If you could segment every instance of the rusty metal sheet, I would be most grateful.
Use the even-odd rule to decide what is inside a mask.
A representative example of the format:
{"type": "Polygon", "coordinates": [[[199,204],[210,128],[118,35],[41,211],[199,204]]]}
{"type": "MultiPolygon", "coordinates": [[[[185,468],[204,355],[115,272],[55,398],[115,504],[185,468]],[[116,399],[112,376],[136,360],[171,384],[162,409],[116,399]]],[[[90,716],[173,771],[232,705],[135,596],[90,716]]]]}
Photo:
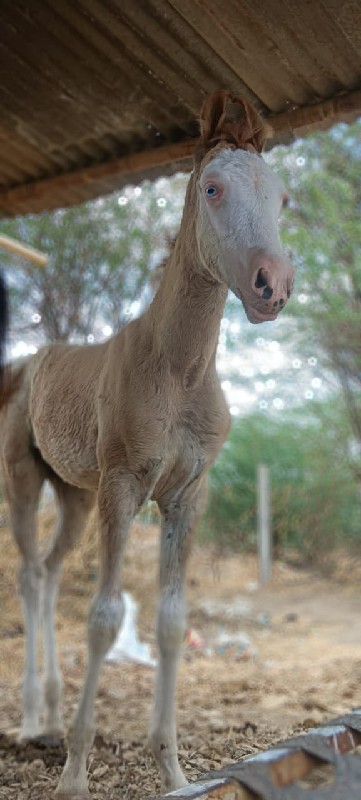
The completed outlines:
{"type": "MultiPolygon", "coordinates": [[[[347,754],[341,757],[337,755],[334,762],[335,776],[333,782],[326,786],[312,789],[306,789],[296,786],[288,787],[278,796],[280,800],[284,797],[284,800],[321,800],[321,798],[329,800],[360,800],[361,794],[361,756],[347,754]]],[[[274,800],[278,797],[275,793],[274,800]]]]}
{"type": "Polygon", "coordinates": [[[361,758],[358,754],[349,755],[361,742],[361,709],[356,709],[351,713],[337,718],[304,734],[289,739],[268,750],[222,770],[208,774],[201,782],[186,787],[165,796],[177,800],[246,800],[251,797],[266,800],[311,800],[322,797],[328,800],[361,800],[361,758]],[[297,782],[308,775],[314,767],[321,764],[331,764],[334,771],[334,780],[329,785],[310,789],[301,787],[297,782]]]}

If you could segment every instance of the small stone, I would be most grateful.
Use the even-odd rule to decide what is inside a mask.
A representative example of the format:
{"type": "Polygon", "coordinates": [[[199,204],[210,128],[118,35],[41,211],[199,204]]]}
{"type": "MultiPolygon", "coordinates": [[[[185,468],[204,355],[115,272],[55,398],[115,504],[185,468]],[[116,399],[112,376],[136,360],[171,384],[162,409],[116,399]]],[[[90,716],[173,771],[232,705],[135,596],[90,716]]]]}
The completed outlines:
{"type": "Polygon", "coordinates": [[[123,761],[127,762],[128,763],[136,761],[137,754],[130,750],[125,750],[127,751],[123,752],[121,757],[123,761]]]}
{"type": "Polygon", "coordinates": [[[36,771],[41,770],[45,770],[45,764],[43,760],[39,758],[38,759],[34,759],[31,763],[31,766],[32,770],[36,771]]]}
{"type": "Polygon", "coordinates": [[[111,778],[108,782],[108,783],[112,788],[116,788],[120,786],[121,784],[121,779],[120,775],[116,774],[111,777],[111,778]]]}
{"type": "Polygon", "coordinates": [[[93,779],[98,780],[102,779],[108,772],[110,768],[106,765],[101,765],[103,766],[99,766],[93,771],[92,775],[93,779]]]}
{"type": "Polygon", "coordinates": [[[289,623],[293,623],[297,622],[299,618],[297,613],[293,612],[289,612],[284,615],[284,622],[289,623]]]}

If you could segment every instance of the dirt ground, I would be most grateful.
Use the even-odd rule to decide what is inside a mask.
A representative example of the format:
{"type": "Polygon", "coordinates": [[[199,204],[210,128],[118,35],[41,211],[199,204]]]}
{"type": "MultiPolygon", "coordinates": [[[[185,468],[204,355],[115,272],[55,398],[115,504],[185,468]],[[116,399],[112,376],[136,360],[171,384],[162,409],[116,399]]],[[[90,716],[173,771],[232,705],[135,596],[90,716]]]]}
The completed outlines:
{"type": "MultiPolygon", "coordinates": [[[[272,582],[262,590],[256,589],[257,567],[254,557],[218,555],[215,550],[197,546],[193,552],[188,579],[189,632],[181,660],[178,690],[179,749],[182,765],[190,781],[280,741],[285,737],[361,705],[361,589],[351,563],[340,564],[337,582],[279,562],[275,563],[272,582]]],[[[147,747],[147,727],[150,714],[154,668],[140,665],[104,664],[97,701],[97,734],[89,761],[90,789],[94,800],[145,800],[159,793],[158,775],[147,747]]],[[[16,589],[17,555],[2,512],[1,538],[4,556],[0,568],[0,800],[48,800],[52,798],[65,756],[64,744],[16,743],[16,734],[20,716],[21,679],[23,664],[23,623],[16,589]]],[[[96,584],[96,538],[94,522],[80,547],[67,558],[58,606],[58,642],[65,689],[65,717],[68,721],[75,707],[85,665],[85,622],[88,603],[96,584]]],[[[140,640],[150,644],[156,656],[153,620],[155,611],[158,538],[158,528],[137,525],[133,529],[127,552],[124,574],[124,587],[139,603],[138,629],[140,640]]],[[[42,513],[41,535],[44,541],[52,527],[52,511],[42,513]]]]}

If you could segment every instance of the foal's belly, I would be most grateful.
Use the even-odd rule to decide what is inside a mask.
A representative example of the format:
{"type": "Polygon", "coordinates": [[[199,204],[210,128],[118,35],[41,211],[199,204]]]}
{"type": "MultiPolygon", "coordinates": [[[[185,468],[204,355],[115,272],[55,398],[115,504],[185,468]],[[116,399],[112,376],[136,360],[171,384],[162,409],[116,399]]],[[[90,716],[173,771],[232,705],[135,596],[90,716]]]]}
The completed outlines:
{"type": "Polygon", "coordinates": [[[93,491],[97,491],[98,489],[100,474],[99,470],[87,469],[86,467],[82,468],[78,463],[74,469],[72,466],[68,467],[67,465],[62,464],[57,466],[52,467],[63,481],[76,487],[93,491]]]}
{"type": "Polygon", "coordinates": [[[36,430],[34,430],[35,438],[35,443],[41,454],[43,459],[62,480],[77,487],[92,490],[97,490],[99,482],[100,473],[97,462],[95,444],[67,436],[65,431],[59,436],[50,436],[45,438],[38,436],[36,430]]]}
{"type": "Polygon", "coordinates": [[[64,413],[61,405],[53,402],[49,414],[49,408],[35,409],[32,415],[32,423],[34,443],[39,450],[43,459],[61,479],[70,484],[82,488],[93,490],[97,489],[100,475],[97,458],[97,429],[96,418],[92,419],[91,415],[77,412],[73,406],[72,413],[64,413]]]}
{"type": "Polygon", "coordinates": [[[71,485],[92,490],[97,490],[99,479],[99,472],[97,460],[97,446],[98,428],[96,408],[96,380],[89,377],[94,360],[96,365],[97,349],[81,348],[64,345],[53,345],[41,349],[29,364],[29,421],[34,444],[40,452],[43,459],[60,478],[71,485]]]}

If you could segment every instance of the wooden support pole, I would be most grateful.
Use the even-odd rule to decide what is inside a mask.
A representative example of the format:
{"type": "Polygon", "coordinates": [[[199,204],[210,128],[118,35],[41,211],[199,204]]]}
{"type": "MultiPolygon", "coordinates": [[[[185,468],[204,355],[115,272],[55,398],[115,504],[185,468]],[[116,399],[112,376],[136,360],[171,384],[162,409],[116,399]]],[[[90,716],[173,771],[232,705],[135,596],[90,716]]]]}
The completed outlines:
{"type": "Polygon", "coordinates": [[[45,266],[48,261],[48,255],[42,252],[5,235],[0,235],[0,247],[9,252],[22,257],[40,266],[45,266]]]}
{"type": "Polygon", "coordinates": [[[272,569],[272,541],[271,524],[270,501],[270,491],[269,468],[263,464],[259,464],[257,472],[257,512],[258,534],[259,575],[260,586],[262,586],[270,580],[272,569]]]}

